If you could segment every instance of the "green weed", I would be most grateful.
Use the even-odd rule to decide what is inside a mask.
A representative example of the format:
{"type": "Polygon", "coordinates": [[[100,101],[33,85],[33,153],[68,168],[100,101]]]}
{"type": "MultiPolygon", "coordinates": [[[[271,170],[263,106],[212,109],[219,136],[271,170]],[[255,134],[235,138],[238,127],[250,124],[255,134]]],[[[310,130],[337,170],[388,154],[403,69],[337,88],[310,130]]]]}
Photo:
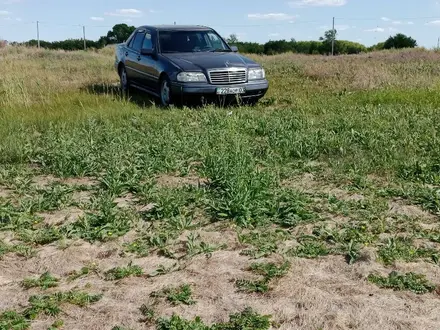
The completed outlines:
{"type": "Polygon", "coordinates": [[[130,264],[126,267],[116,267],[109,270],[105,272],[105,280],[110,281],[123,279],[124,278],[133,276],[136,277],[142,276],[144,273],[141,267],[134,265],[130,264]]]}
{"type": "Polygon", "coordinates": [[[156,314],[153,308],[143,304],[139,309],[143,317],[142,322],[150,322],[154,320],[156,314]]]}
{"type": "Polygon", "coordinates": [[[192,298],[192,292],[191,285],[186,284],[181,285],[181,286],[173,288],[166,288],[159,292],[153,291],[149,296],[155,298],[165,297],[167,301],[174,305],[183,304],[188,305],[192,305],[196,303],[192,298]]]}
{"type": "Polygon", "coordinates": [[[191,258],[197,255],[201,254],[205,254],[206,257],[209,258],[212,256],[212,253],[226,247],[225,245],[211,245],[206,243],[202,241],[199,241],[200,235],[192,233],[191,233],[187,236],[187,240],[185,244],[187,255],[186,253],[186,258],[191,258]]]}
{"type": "Polygon", "coordinates": [[[410,262],[419,259],[426,259],[432,261],[437,261],[439,257],[439,252],[434,249],[419,248],[412,245],[412,240],[408,238],[402,237],[398,237],[394,238],[389,238],[388,241],[379,248],[378,253],[379,258],[384,264],[389,265],[398,260],[402,260],[406,262],[410,262]]]}
{"type": "Polygon", "coordinates": [[[29,297],[29,306],[24,310],[23,315],[26,319],[30,319],[32,320],[36,318],[41,314],[44,314],[50,316],[54,316],[58,315],[61,311],[61,304],[67,303],[81,307],[84,307],[90,304],[94,303],[98,301],[102,298],[101,294],[94,295],[90,295],[84,292],[78,291],[70,291],[66,292],[60,292],[50,295],[36,296],[36,295],[29,297]]]}
{"type": "Polygon", "coordinates": [[[290,251],[290,254],[302,258],[306,258],[311,259],[316,258],[330,254],[330,250],[328,248],[323,242],[311,239],[306,239],[301,241],[299,246],[294,249],[290,251]]]}
{"type": "Polygon", "coordinates": [[[81,217],[78,221],[63,228],[63,232],[69,237],[78,237],[91,242],[98,241],[106,241],[125,235],[130,229],[130,224],[134,221],[132,212],[125,210],[120,210],[109,196],[101,196],[99,200],[99,208],[97,212],[86,212],[85,216],[81,217]]]}
{"type": "Polygon", "coordinates": [[[368,281],[377,285],[382,288],[392,289],[396,291],[406,290],[411,291],[417,294],[422,294],[434,291],[437,286],[429,282],[424,275],[416,274],[411,272],[403,274],[393,271],[387,277],[383,277],[378,275],[370,274],[368,277],[368,281]]]}
{"type": "Polygon", "coordinates": [[[275,230],[268,230],[260,229],[244,234],[238,234],[239,243],[252,245],[254,247],[242,251],[241,254],[249,256],[256,259],[269,256],[274,253],[278,250],[278,244],[284,241],[290,237],[290,235],[287,231],[279,229],[275,230]]]}
{"type": "Polygon", "coordinates": [[[245,308],[242,312],[230,315],[230,322],[214,324],[211,327],[204,324],[200,317],[196,317],[193,321],[186,320],[174,314],[170,319],[161,318],[156,321],[156,330],[268,330],[270,327],[270,316],[265,315],[261,315],[249,308],[245,308]]]}
{"type": "Polygon", "coordinates": [[[98,270],[97,266],[93,264],[89,266],[82,267],[80,271],[72,271],[69,275],[67,279],[70,283],[71,282],[77,279],[88,275],[93,272],[97,272],[98,270]]]}
{"type": "Polygon", "coordinates": [[[282,266],[278,266],[273,263],[253,263],[248,270],[258,275],[264,276],[263,278],[258,280],[252,280],[240,279],[235,281],[235,284],[239,291],[243,291],[249,293],[264,293],[270,290],[269,283],[274,279],[284,276],[287,272],[290,266],[289,262],[285,262],[282,266]]]}
{"type": "Polygon", "coordinates": [[[51,326],[48,330],[52,330],[61,329],[64,325],[64,321],[62,320],[56,320],[51,326]]]}
{"type": "Polygon", "coordinates": [[[44,272],[39,278],[35,279],[30,278],[26,279],[23,280],[21,284],[25,289],[29,289],[31,288],[38,287],[42,289],[46,289],[51,288],[58,286],[59,282],[59,279],[52,276],[49,272],[44,272]]]}
{"type": "Polygon", "coordinates": [[[0,314],[0,329],[3,330],[8,330],[12,329],[17,330],[25,330],[30,328],[30,322],[22,315],[14,311],[6,311],[0,314]]]}
{"type": "Polygon", "coordinates": [[[7,244],[2,241],[0,241],[0,259],[1,259],[3,255],[10,253],[14,253],[20,256],[22,256],[28,258],[34,257],[36,255],[36,251],[31,247],[26,245],[18,244],[20,245],[11,245],[7,244]]]}

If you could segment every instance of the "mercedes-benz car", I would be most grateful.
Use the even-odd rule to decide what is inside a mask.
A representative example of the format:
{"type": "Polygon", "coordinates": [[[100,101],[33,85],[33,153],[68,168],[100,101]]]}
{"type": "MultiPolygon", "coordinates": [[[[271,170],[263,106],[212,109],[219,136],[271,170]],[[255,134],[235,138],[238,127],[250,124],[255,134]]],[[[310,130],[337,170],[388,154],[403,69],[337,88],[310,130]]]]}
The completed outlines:
{"type": "Polygon", "coordinates": [[[269,87],[264,68],[256,62],[245,56],[239,54],[237,47],[228,44],[214,29],[203,26],[194,26],[164,25],[160,26],[142,26],[136,29],[124,43],[116,45],[115,67],[120,78],[120,87],[125,94],[131,86],[158,98],[163,106],[183,103],[189,99],[200,101],[234,99],[247,103],[254,104],[265,95],[269,87]]]}

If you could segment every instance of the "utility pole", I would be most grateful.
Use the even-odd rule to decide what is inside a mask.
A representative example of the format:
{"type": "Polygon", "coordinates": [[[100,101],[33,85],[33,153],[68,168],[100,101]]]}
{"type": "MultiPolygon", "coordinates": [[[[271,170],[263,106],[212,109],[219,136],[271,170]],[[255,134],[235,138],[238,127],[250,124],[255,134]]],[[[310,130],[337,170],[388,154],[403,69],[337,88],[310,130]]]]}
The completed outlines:
{"type": "Polygon", "coordinates": [[[83,28],[83,34],[84,46],[84,50],[88,49],[87,48],[86,41],[86,29],[84,25],[83,28]]]}
{"type": "Polygon", "coordinates": [[[440,36],[438,39],[437,46],[437,50],[440,50],[440,36]]]}
{"type": "Polygon", "coordinates": [[[37,43],[39,49],[40,47],[40,40],[39,25],[39,21],[37,21],[37,43]]]}
{"type": "Polygon", "coordinates": [[[332,56],[334,56],[334,52],[335,38],[335,17],[333,17],[332,32],[332,56]]]}
{"type": "Polygon", "coordinates": [[[176,21],[174,21],[174,25],[176,25],[176,21]]]}

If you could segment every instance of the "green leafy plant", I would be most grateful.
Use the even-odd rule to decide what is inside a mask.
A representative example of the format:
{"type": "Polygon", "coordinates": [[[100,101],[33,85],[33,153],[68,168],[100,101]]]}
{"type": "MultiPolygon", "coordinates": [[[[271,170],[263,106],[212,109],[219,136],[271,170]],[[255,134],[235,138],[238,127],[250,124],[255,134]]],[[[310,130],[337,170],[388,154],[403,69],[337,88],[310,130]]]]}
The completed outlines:
{"type": "Polygon", "coordinates": [[[434,249],[419,248],[412,245],[412,240],[407,238],[398,237],[396,238],[389,238],[386,244],[383,245],[379,248],[378,253],[379,258],[384,264],[389,265],[398,260],[402,260],[408,262],[414,261],[418,259],[427,259],[433,261],[438,260],[438,251],[434,249]]]}
{"type": "Polygon", "coordinates": [[[30,328],[30,324],[29,320],[25,318],[22,314],[18,313],[15,311],[4,311],[4,312],[0,314],[0,329],[3,330],[15,329],[18,330],[25,330],[30,328]]]}
{"type": "Polygon", "coordinates": [[[133,276],[138,277],[143,275],[144,273],[141,267],[134,265],[130,264],[126,267],[116,267],[109,270],[105,272],[105,280],[110,281],[115,280],[119,280],[124,278],[133,276]]]}
{"type": "Polygon", "coordinates": [[[329,254],[330,252],[326,245],[322,242],[314,239],[305,239],[300,241],[300,245],[291,251],[291,254],[301,258],[306,258],[310,259],[317,258],[321,256],[325,256],[329,254]]]}
{"type": "Polygon", "coordinates": [[[29,300],[30,305],[24,310],[23,315],[26,319],[34,319],[40,315],[40,314],[44,314],[50,316],[54,316],[58,315],[61,311],[60,305],[66,303],[83,307],[96,302],[102,298],[102,294],[90,295],[84,292],[71,290],[73,291],[55,293],[51,295],[41,295],[43,296],[35,295],[30,297],[29,300]]]}
{"type": "Polygon", "coordinates": [[[400,291],[405,290],[411,291],[417,294],[422,294],[434,291],[436,289],[436,285],[428,281],[424,275],[412,273],[413,272],[406,273],[404,274],[393,271],[387,277],[383,277],[379,275],[370,274],[368,277],[368,281],[377,285],[382,288],[392,289],[396,291],[400,291]]]}
{"type": "Polygon", "coordinates": [[[269,283],[274,279],[282,277],[286,274],[290,267],[290,263],[286,262],[280,266],[273,263],[253,263],[248,270],[249,270],[258,275],[262,275],[264,278],[257,280],[252,280],[240,279],[235,281],[235,284],[239,291],[243,291],[249,293],[264,293],[270,290],[269,283]]]}
{"type": "Polygon", "coordinates": [[[35,279],[27,278],[29,279],[24,279],[21,284],[25,289],[29,289],[31,288],[38,287],[42,289],[46,289],[58,286],[59,282],[59,279],[52,276],[49,272],[44,272],[39,278],[35,279]]]}
{"type": "Polygon", "coordinates": [[[188,305],[192,305],[196,303],[196,301],[192,299],[192,291],[191,286],[187,284],[182,285],[178,287],[165,288],[161,291],[157,292],[155,291],[150,294],[150,297],[158,298],[165,297],[167,301],[174,305],[183,304],[188,305]]]}
{"type": "Polygon", "coordinates": [[[270,316],[266,315],[261,315],[254,311],[250,308],[246,308],[241,312],[230,315],[230,321],[223,323],[219,323],[208,326],[198,317],[192,320],[186,320],[174,314],[169,319],[159,318],[156,322],[156,330],[267,330],[271,327],[270,320],[270,316]]]}

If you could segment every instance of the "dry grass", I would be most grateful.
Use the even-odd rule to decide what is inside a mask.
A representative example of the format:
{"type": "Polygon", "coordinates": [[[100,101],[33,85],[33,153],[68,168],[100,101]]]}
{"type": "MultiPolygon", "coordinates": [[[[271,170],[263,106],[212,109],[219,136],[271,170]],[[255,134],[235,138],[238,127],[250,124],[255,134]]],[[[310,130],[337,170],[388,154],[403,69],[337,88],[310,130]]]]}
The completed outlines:
{"type": "Polygon", "coordinates": [[[440,99],[438,95],[440,54],[424,50],[393,51],[354,56],[326,57],[289,54],[274,56],[252,56],[265,66],[272,87],[267,96],[255,107],[158,110],[148,99],[136,94],[128,102],[117,95],[112,48],[93,52],[64,52],[8,47],[0,51],[0,120],[0,267],[0,329],[2,312],[10,309],[22,314],[31,296],[76,290],[92,294],[103,294],[102,299],[85,307],[63,303],[59,316],[42,315],[26,323],[36,329],[47,329],[60,317],[66,329],[109,329],[117,325],[132,329],[156,329],[155,324],[139,308],[144,305],[154,311],[155,318],[177,315],[189,320],[199,316],[207,324],[226,322],[230,315],[250,307],[262,315],[271,315],[273,329],[434,329],[440,326],[439,290],[417,296],[414,283],[406,283],[406,292],[380,288],[366,280],[369,274],[386,275],[392,271],[421,273],[433,284],[440,285],[439,254],[440,230],[438,223],[440,214],[438,162],[439,148],[438,131],[440,99]],[[265,293],[246,293],[237,289],[237,280],[246,280],[249,290],[257,291],[260,277],[250,270],[254,263],[282,265],[286,260],[291,264],[287,273],[272,280],[265,293]],[[151,293],[190,284],[194,305],[172,304],[165,298],[151,297],[151,293]],[[26,278],[35,278],[46,272],[60,279],[58,287],[24,289],[20,283],[26,278]],[[119,278],[109,281],[107,271],[117,268],[119,278]]]}

